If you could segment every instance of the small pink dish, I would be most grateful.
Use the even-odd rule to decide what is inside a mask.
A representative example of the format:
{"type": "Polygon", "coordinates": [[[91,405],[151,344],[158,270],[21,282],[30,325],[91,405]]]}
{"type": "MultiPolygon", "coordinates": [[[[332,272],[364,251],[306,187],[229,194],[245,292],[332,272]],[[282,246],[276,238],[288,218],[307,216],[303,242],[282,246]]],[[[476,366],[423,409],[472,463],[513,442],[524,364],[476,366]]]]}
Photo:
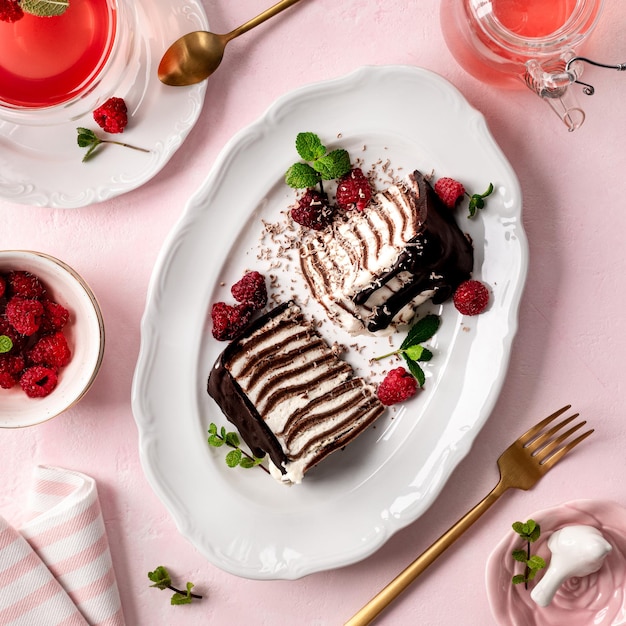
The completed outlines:
{"type": "Polygon", "coordinates": [[[78,402],[93,384],[102,362],[105,342],[104,324],[100,307],[91,289],[78,273],[62,261],[44,253],[24,250],[0,250],[0,273],[16,270],[26,271],[36,276],[44,283],[49,298],[69,310],[70,317],[63,331],[72,352],[71,361],[60,370],[57,387],[48,395],[41,398],[29,398],[19,386],[9,389],[0,389],[0,428],[16,428],[36,425],[57,416],[78,402]]]}
{"type": "MultiPolygon", "coordinates": [[[[541,537],[531,545],[532,553],[543,557],[549,564],[550,552],[547,547],[547,541],[552,533],[566,526],[577,524],[593,526],[599,530],[612,548],[599,571],[584,577],[568,579],[560,588],[551,603],[545,607],[538,606],[530,597],[531,586],[526,590],[523,584],[514,585],[511,581],[514,574],[522,573],[523,565],[511,557],[512,550],[525,547],[523,540],[511,529],[491,553],[486,566],[486,589],[492,613],[497,624],[501,626],[620,626],[626,625],[626,509],[612,501],[576,500],[532,514],[518,521],[535,520],[541,526],[541,537]]],[[[541,580],[541,569],[529,586],[541,580]]]]}

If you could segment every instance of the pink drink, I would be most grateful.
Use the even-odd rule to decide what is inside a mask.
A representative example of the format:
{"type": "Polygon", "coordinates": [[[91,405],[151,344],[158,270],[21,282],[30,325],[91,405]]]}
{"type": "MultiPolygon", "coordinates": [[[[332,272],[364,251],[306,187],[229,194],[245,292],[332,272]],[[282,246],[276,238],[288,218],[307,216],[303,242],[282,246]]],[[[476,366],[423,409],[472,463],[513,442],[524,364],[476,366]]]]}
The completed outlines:
{"type": "Polygon", "coordinates": [[[19,21],[12,23],[0,22],[0,104],[29,108],[48,107],[68,101],[94,84],[111,53],[116,31],[116,14],[115,3],[110,0],[70,0],[69,7],[62,15],[50,17],[39,17],[27,14],[19,21]]]}
{"type": "Polygon", "coordinates": [[[557,57],[570,46],[578,44],[595,24],[602,2],[598,0],[493,0],[486,2],[479,0],[441,0],[441,24],[445,40],[452,54],[463,68],[481,81],[501,87],[524,87],[520,78],[525,72],[524,64],[529,60],[557,57]]]}

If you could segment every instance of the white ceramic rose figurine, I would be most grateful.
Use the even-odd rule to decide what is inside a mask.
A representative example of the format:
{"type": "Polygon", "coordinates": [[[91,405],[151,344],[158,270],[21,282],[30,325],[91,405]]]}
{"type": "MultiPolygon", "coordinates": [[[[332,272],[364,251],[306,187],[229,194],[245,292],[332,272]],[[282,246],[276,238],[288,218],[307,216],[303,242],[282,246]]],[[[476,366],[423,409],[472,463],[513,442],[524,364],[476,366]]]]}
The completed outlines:
{"type": "Polygon", "coordinates": [[[544,607],[549,605],[560,586],[569,578],[586,576],[599,570],[612,547],[605,539],[598,529],[585,525],[571,525],[562,528],[552,534],[548,540],[547,545],[552,555],[548,567],[543,576],[531,592],[531,598],[540,606],[544,607]]]}

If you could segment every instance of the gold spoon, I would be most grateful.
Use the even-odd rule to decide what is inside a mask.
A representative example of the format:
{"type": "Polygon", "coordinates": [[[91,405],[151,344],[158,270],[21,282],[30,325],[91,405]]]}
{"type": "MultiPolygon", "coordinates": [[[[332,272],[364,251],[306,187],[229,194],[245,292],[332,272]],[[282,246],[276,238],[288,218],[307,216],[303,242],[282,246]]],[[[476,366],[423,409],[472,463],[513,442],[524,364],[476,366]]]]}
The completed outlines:
{"type": "Polygon", "coordinates": [[[183,36],[173,43],[164,54],[158,68],[158,77],[163,83],[173,86],[183,86],[190,85],[200,82],[210,76],[218,67],[221,63],[226,45],[229,41],[248,31],[293,5],[300,0],[281,0],[276,4],[237,28],[226,34],[216,34],[205,31],[194,31],[183,36]]]}

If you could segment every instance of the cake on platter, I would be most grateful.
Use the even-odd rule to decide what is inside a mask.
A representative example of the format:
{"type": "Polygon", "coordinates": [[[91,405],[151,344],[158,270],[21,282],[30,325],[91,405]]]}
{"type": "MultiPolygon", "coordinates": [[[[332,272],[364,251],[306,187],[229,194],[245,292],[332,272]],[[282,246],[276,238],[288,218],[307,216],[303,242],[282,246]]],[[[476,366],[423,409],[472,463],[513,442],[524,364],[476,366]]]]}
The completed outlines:
{"type": "Polygon", "coordinates": [[[330,319],[352,334],[395,332],[395,326],[411,322],[418,306],[429,299],[437,305],[450,297],[458,285],[470,278],[473,267],[473,244],[460,229],[451,210],[444,205],[424,176],[416,169],[405,183],[397,183],[376,194],[363,211],[351,213],[348,219],[333,224],[332,228],[317,232],[312,231],[303,240],[299,249],[302,274],[313,296],[324,308],[330,319]]]}
{"type": "Polygon", "coordinates": [[[295,301],[288,301],[263,314],[227,346],[218,358],[209,376],[207,389],[229,421],[233,423],[256,458],[268,454],[271,474],[281,482],[300,483],[305,473],[325,457],[349,443],[384,412],[385,407],[377,397],[375,387],[354,374],[351,366],[339,356],[340,349],[329,345],[304,316],[295,301]]]}

